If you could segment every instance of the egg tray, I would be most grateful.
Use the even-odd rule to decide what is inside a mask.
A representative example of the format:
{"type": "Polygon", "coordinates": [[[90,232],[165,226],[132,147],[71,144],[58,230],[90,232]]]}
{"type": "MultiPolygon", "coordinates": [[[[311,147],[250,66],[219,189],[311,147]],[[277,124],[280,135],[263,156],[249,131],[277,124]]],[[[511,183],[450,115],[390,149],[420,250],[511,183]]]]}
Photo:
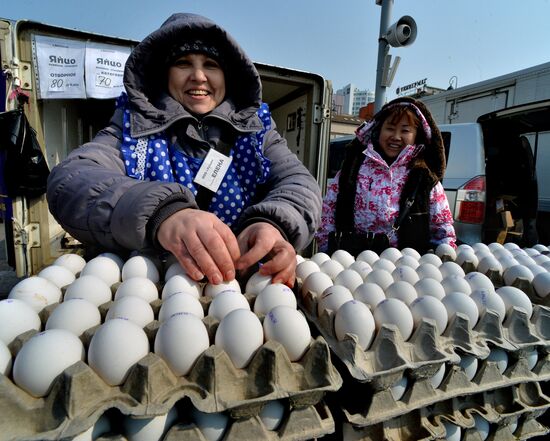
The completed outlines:
{"type": "Polygon", "coordinates": [[[461,441],[481,441],[482,439],[475,427],[474,414],[480,415],[490,423],[490,433],[486,441],[503,441],[523,439],[546,435],[550,430],[537,420],[550,408],[550,398],[543,394],[538,383],[527,383],[439,402],[432,406],[426,406],[417,410],[367,426],[358,426],[346,421],[342,425],[343,438],[352,441],[393,441],[434,440],[445,439],[445,428],[442,422],[448,422],[461,427],[462,431],[461,441]],[[510,427],[511,422],[517,422],[517,427],[513,434],[510,427]]]}
{"type": "MultiPolygon", "coordinates": [[[[83,427],[90,426],[94,414],[114,406],[127,415],[150,416],[165,414],[180,398],[189,397],[195,407],[204,412],[215,412],[228,411],[232,417],[241,418],[257,415],[265,402],[277,399],[287,398],[294,409],[317,404],[327,392],[339,389],[342,383],[341,377],[331,362],[330,351],[326,342],[321,336],[311,340],[310,347],[299,362],[290,362],[283,346],[273,340],[263,344],[245,369],[235,368],[227,353],[215,345],[211,345],[198,359],[188,375],[177,377],[159,356],[151,352],[133,366],[123,384],[119,386],[109,386],[85,362],[80,361],[69,367],[55,380],[48,395],[42,398],[34,398],[14,384],[11,379],[0,374],[0,414],[7,416],[0,425],[3,433],[15,438],[38,436],[34,439],[57,439],[59,435],[70,436],[82,432],[83,427]]],[[[28,331],[15,339],[10,346],[11,354],[16,355],[19,349],[37,331],[28,331]]],[[[144,327],[152,348],[159,323],[155,321],[144,327]]],[[[97,327],[85,332],[81,338],[86,349],[97,327]]],[[[218,321],[204,318],[212,339],[218,321]]]]}

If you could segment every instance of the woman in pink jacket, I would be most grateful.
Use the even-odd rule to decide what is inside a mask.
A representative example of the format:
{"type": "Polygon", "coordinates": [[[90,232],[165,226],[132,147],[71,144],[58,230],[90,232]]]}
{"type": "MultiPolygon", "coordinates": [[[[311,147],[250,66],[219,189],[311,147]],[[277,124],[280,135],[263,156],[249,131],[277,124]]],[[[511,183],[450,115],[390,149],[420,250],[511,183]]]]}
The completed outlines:
{"type": "Polygon", "coordinates": [[[385,105],[370,121],[366,122],[357,129],[355,139],[347,146],[346,157],[342,167],[329,187],[323,203],[321,225],[316,234],[319,250],[331,253],[337,249],[345,249],[355,255],[367,248],[379,252],[390,246],[399,248],[412,247],[422,254],[444,242],[456,248],[452,214],[441,182],[445,169],[445,152],[441,134],[430,113],[422,102],[406,97],[396,99],[385,105]]]}

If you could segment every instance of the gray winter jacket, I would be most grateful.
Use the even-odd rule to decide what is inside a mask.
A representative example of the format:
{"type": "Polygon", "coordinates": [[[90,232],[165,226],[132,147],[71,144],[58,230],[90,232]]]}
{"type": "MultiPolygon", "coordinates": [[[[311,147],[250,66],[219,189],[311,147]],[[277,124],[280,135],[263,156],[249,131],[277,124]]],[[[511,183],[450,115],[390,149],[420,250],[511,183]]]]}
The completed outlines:
{"type": "MultiPolygon", "coordinates": [[[[261,84],[259,76],[253,64],[240,47],[224,30],[206,18],[192,14],[174,14],[164,24],[135,47],[125,65],[124,82],[131,108],[131,135],[137,138],[165,130],[182,150],[196,157],[204,157],[209,148],[218,148],[224,143],[232,145],[238,135],[255,132],[264,128],[256,112],[261,101],[261,84]],[[226,79],[227,99],[200,121],[167,94],[167,63],[168,51],[177,44],[204,36],[216,44],[223,56],[223,67],[226,79]]],[[[48,180],[47,197],[51,213],[66,231],[83,243],[111,250],[141,250],[155,246],[157,228],[168,216],[184,208],[198,208],[193,194],[181,184],[156,181],[140,181],[127,176],[120,151],[122,116],[118,109],[113,116],[109,126],[100,131],[92,140],[72,152],[52,170],[48,180]]],[[[285,140],[272,128],[264,138],[264,154],[271,162],[270,176],[265,184],[258,187],[256,201],[244,211],[235,229],[236,234],[249,224],[260,221],[268,222],[276,226],[297,250],[303,249],[311,240],[318,225],[321,207],[321,192],[315,180],[299,160],[288,148],[285,140]]]]}

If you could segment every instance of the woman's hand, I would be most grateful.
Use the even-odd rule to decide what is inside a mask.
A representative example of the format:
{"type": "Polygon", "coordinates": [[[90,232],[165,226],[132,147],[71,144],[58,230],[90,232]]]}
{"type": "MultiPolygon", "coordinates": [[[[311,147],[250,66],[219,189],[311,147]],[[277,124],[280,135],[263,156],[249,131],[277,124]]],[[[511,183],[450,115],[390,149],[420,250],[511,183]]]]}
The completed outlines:
{"type": "Polygon", "coordinates": [[[284,239],[278,229],[268,223],[262,222],[258,222],[247,227],[239,234],[238,239],[239,246],[242,254],[235,265],[238,270],[244,270],[258,262],[266,256],[270,259],[262,265],[259,271],[262,274],[272,276],[272,283],[283,283],[290,287],[294,286],[295,279],[296,259],[296,253],[291,244],[284,239]]]}
{"type": "Polygon", "coordinates": [[[239,246],[236,238],[231,229],[213,214],[208,212],[196,209],[184,209],[168,217],[160,226],[157,234],[157,238],[162,247],[174,255],[191,278],[195,280],[201,280],[205,274],[210,283],[218,284],[224,281],[229,281],[235,279],[235,263],[240,256],[239,246]]]}

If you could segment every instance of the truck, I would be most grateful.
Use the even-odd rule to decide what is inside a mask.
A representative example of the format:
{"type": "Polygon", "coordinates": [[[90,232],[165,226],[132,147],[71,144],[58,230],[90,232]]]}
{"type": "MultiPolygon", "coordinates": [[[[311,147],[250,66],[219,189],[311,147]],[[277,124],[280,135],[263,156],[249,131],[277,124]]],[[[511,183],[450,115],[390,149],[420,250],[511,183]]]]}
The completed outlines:
{"type": "Polygon", "coordinates": [[[445,142],[447,158],[447,168],[443,182],[455,222],[455,228],[459,242],[471,244],[476,242],[513,241],[527,245],[534,241],[546,244],[550,241],[550,62],[473,84],[419,98],[428,106],[440,128],[445,142]],[[532,234],[535,227],[537,235],[532,234]]]}
{"type": "MultiPolygon", "coordinates": [[[[25,112],[50,169],[66,157],[71,150],[92,139],[96,132],[106,126],[115,108],[115,97],[99,93],[99,86],[117,82],[121,85],[124,58],[138,42],[133,40],[60,27],[28,20],[0,19],[0,112],[14,110],[18,104],[15,95],[26,96],[25,112]],[[77,53],[83,55],[80,63],[75,55],[76,63],[68,71],[55,74],[48,70],[46,49],[55,47],[82,48],[77,53]],[[104,49],[119,57],[107,69],[90,73],[87,59],[104,49]],[[52,89],[68,86],[69,74],[74,78],[81,77],[84,84],[77,93],[53,93],[52,89]],[[102,74],[116,72],[110,77],[102,74]]],[[[264,102],[268,103],[278,130],[286,139],[290,148],[321,184],[326,181],[330,124],[331,82],[314,73],[262,63],[255,63],[262,81],[264,102]]],[[[45,194],[35,197],[7,197],[4,184],[0,178],[0,267],[13,268],[19,277],[35,274],[62,254],[81,246],[62,229],[49,213],[45,194]]],[[[5,151],[0,145],[0,170],[10,166],[6,161],[5,151]]]]}

